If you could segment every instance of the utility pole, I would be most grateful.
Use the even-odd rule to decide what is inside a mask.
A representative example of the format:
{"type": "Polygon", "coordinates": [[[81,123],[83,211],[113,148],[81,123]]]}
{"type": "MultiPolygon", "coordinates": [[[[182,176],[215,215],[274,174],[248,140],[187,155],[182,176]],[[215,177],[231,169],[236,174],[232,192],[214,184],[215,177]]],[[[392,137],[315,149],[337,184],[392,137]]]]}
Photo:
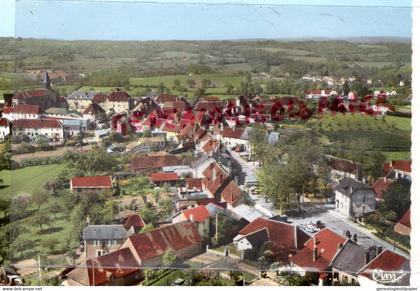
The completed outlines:
{"type": "Polygon", "coordinates": [[[41,280],[42,282],[42,278],[41,265],[41,260],[39,254],[38,257],[38,272],[39,280],[39,284],[42,285],[41,280]]]}

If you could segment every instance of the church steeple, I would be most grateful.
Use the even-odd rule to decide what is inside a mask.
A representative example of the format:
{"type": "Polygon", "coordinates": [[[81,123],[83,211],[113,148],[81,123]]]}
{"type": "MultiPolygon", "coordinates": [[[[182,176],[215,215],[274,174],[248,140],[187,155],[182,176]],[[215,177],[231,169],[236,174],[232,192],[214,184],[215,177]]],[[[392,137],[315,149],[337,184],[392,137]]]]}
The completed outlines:
{"type": "Polygon", "coordinates": [[[45,89],[51,89],[51,81],[47,71],[46,70],[44,76],[43,80],[43,84],[45,89]]]}

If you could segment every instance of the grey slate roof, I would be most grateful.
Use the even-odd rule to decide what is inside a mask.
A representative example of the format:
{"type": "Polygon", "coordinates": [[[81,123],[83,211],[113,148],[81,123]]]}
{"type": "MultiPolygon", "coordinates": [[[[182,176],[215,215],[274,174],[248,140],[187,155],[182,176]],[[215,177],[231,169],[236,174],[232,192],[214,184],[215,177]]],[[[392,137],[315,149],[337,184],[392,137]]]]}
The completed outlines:
{"type": "Polygon", "coordinates": [[[332,267],[344,272],[352,275],[356,275],[359,270],[365,265],[366,261],[366,252],[364,248],[358,245],[349,239],[344,245],[331,264],[332,267]]]}
{"type": "Polygon", "coordinates": [[[372,190],[372,188],[368,185],[347,177],[342,179],[336,187],[335,190],[336,190],[345,195],[351,197],[356,191],[361,190],[372,190]]]}
{"type": "Polygon", "coordinates": [[[95,240],[112,239],[123,239],[127,238],[130,234],[122,225],[89,225],[83,229],[83,239],[86,240],[92,240],[97,239],[95,240]]]}
{"type": "Polygon", "coordinates": [[[67,99],[82,100],[92,100],[95,95],[99,93],[100,92],[90,91],[86,92],[78,91],[73,91],[67,98],[67,99]]]}
{"type": "Polygon", "coordinates": [[[267,228],[264,228],[249,234],[243,237],[245,238],[249,241],[253,248],[257,248],[261,247],[264,243],[265,242],[269,240],[269,236],[268,233],[267,228]]]}

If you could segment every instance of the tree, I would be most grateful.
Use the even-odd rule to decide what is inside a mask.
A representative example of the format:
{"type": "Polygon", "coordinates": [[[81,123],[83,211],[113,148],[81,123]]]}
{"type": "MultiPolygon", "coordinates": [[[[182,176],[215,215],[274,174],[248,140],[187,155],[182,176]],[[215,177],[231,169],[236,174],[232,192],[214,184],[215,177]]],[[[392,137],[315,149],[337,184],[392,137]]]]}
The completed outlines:
{"type": "Polygon", "coordinates": [[[162,261],[164,265],[164,266],[168,267],[173,266],[176,262],[177,259],[174,251],[170,250],[167,250],[162,257],[162,261]]]}
{"type": "Polygon", "coordinates": [[[52,219],[51,218],[48,214],[40,212],[37,212],[32,218],[32,224],[35,226],[39,226],[41,233],[43,230],[43,226],[45,225],[49,225],[52,223],[52,219]]]}
{"type": "Polygon", "coordinates": [[[10,208],[11,200],[7,197],[3,198],[0,198],[0,210],[3,214],[3,217],[5,217],[9,214],[10,210],[10,208]]]}
{"type": "Polygon", "coordinates": [[[37,207],[37,212],[40,212],[41,207],[48,201],[49,196],[45,191],[39,190],[35,190],[31,197],[31,200],[33,204],[37,207]]]}
{"type": "Polygon", "coordinates": [[[48,249],[51,252],[49,253],[53,253],[57,246],[58,246],[59,242],[60,241],[56,238],[52,237],[53,238],[44,239],[46,240],[41,241],[41,246],[44,248],[48,249]]]}
{"type": "Polygon", "coordinates": [[[267,131],[262,127],[258,126],[254,126],[250,132],[249,138],[249,142],[251,146],[251,148],[258,160],[262,160],[265,155],[266,151],[266,147],[268,146],[267,141],[266,143],[267,131]]]}
{"type": "Polygon", "coordinates": [[[85,215],[83,211],[83,209],[81,205],[77,205],[72,211],[70,219],[71,226],[70,230],[69,235],[70,240],[74,242],[79,242],[82,231],[85,226],[85,215]]]}
{"type": "Polygon", "coordinates": [[[264,192],[265,190],[276,206],[282,210],[289,207],[289,198],[295,198],[293,200],[297,205],[298,212],[301,210],[301,202],[304,194],[308,192],[316,192],[315,186],[320,174],[315,170],[325,162],[322,154],[320,141],[318,136],[312,133],[304,133],[296,133],[287,138],[286,137],[276,145],[278,147],[277,156],[272,156],[271,161],[267,163],[256,173],[264,192]]]}
{"type": "Polygon", "coordinates": [[[23,251],[30,249],[33,243],[31,241],[20,236],[19,237],[15,239],[12,243],[11,247],[15,252],[19,252],[20,253],[20,257],[23,257],[23,251]]]}
{"type": "Polygon", "coordinates": [[[5,169],[10,170],[11,168],[11,139],[10,137],[6,139],[6,140],[1,148],[0,153],[0,171],[5,170],[5,169]]]}
{"type": "Polygon", "coordinates": [[[384,205],[387,210],[391,210],[395,212],[397,218],[401,218],[410,207],[411,203],[410,194],[411,182],[406,179],[399,179],[390,185],[388,189],[383,193],[384,205]]]}
{"type": "Polygon", "coordinates": [[[216,244],[222,244],[231,240],[237,231],[238,229],[238,224],[236,220],[234,219],[228,214],[224,212],[222,212],[217,214],[217,218],[215,222],[217,225],[216,227],[217,231],[215,235],[214,242],[216,244]]]}

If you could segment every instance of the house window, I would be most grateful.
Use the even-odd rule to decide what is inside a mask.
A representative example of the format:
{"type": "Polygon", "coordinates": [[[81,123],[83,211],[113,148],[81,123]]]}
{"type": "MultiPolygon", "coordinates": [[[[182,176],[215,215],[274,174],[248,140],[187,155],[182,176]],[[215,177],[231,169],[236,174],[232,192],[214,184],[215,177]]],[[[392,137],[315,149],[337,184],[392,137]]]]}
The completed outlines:
{"type": "Polygon", "coordinates": [[[98,255],[96,256],[102,256],[104,253],[105,252],[101,250],[97,250],[96,254],[98,255]]]}

